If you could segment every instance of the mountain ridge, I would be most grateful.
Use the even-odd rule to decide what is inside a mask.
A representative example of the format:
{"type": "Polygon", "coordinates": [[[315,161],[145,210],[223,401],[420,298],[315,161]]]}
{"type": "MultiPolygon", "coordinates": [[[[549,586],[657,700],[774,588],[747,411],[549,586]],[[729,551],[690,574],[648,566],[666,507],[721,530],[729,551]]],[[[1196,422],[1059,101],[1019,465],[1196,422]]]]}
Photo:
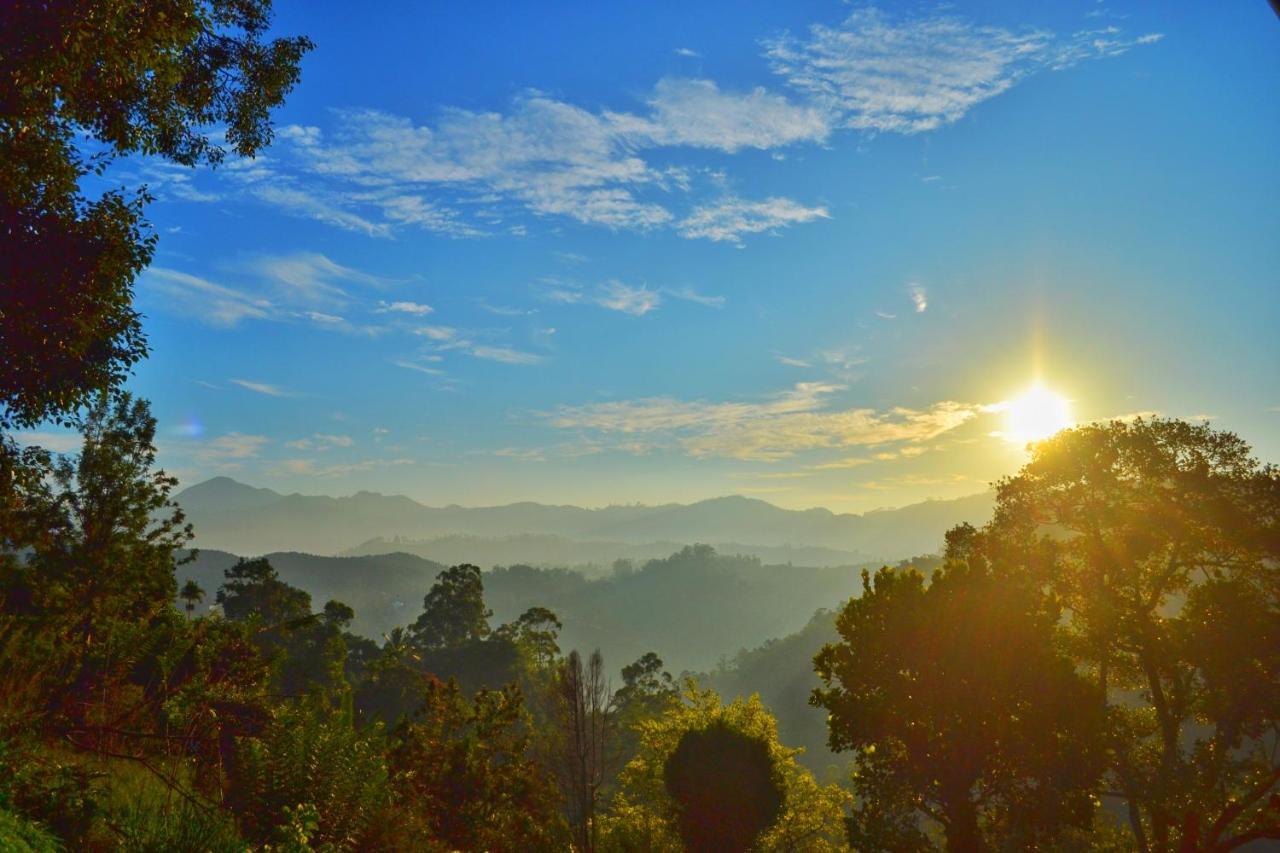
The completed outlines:
{"type": "Polygon", "coordinates": [[[343,497],[281,493],[245,484],[228,477],[216,477],[185,489],[175,497],[195,526],[197,547],[244,553],[303,551],[315,554],[341,554],[376,540],[423,540],[452,535],[499,538],[522,535],[544,535],[582,542],[617,542],[626,545],[707,542],[732,543],[741,548],[811,547],[845,552],[864,561],[887,560],[938,550],[945,530],[963,521],[981,525],[990,517],[993,500],[990,492],[949,500],[936,500],[862,514],[836,513],[821,507],[804,510],[783,509],[760,499],[737,495],[717,497],[688,504],[613,505],[597,508],[527,502],[482,507],[428,506],[405,496],[364,491],[343,497]]]}

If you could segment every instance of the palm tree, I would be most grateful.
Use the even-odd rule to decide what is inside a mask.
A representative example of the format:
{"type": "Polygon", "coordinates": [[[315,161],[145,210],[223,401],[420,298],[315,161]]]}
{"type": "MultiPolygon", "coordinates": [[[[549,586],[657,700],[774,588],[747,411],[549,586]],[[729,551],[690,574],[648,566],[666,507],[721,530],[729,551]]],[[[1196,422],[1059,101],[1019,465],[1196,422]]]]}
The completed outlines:
{"type": "Polygon", "coordinates": [[[179,597],[185,601],[185,608],[189,617],[193,614],[196,604],[203,600],[206,594],[202,587],[193,579],[188,579],[179,592],[179,597]]]}

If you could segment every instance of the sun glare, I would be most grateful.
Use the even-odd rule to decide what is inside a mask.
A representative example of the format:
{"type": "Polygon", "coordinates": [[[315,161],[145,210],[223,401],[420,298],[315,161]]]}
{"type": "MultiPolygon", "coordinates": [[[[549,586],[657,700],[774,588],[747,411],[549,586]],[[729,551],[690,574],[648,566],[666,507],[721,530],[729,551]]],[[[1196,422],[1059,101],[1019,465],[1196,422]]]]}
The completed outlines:
{"type": "Polygon", "coordinates": [[[1020,396],[1005,403],[1006,428],[1003,434],[1008,440],[1021,444],[1043,440],[1057,432],[1073,425],[1069,400],[1037,384],[1020,396]]]}

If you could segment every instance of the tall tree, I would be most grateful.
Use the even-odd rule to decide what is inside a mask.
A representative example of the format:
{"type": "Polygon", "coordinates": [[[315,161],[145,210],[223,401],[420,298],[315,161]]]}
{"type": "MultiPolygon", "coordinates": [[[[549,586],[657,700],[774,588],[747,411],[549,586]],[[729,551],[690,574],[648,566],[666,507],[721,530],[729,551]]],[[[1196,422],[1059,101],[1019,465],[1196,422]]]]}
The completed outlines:
{"type": "Polygon", "coordinates": [[[454,648],[469,642],[483,639],[490,634],[488,619],[493,613],[485,606],[483,582],[479,567],[468,564],[454,566],[441,572],[424,599],[423,611],[411,627],[411,635],[420,648],[426,650],[454,648]]]}
{"type": "Polygon", "coordinates": [[[996,572],[981,559],[960,560],[954,536],[952,560],[926,585],[920,573],[884,568],[873,577],[864,571],[862,596],[851,599],[836,618],[841,642],[824,646],[814,660],[824,687],[815,690],[812,702],[827,710],[830,748],[854,751],[857,768],[853,783],[861,803],[848,823],[850,843],[858,849],[931,850],[920,820],[929,817],[944,830],[947,850],[1030,849],[1047,845],[1065,828],[1092,825],[1096,786],[1103,764],[1103,719],[1095,693],[1056,644],[1057,611],[1046,597],[1011,574],[996,572]]]}
{"type": "Polygon", "coordinates": [[[173,569],[191,530],[169,495],[177,481],[155,468],[155,422],[146,403],[123,393],[113,398],[102,394],[77,422],[84,442],[79,453],[54,459],[42,453],[17,458],[35,467],[19,470],[10,481],[20,489],[7,497],[5,540],[29,550],[25,559],[10,557],[0,563],[0,595],[7,610],[57,639],[68,678],[55,705],[80,722],[89,711],[89,696],[104,701],[110,684],[120,684],[151,647],[143,638],[150,625],[170,614],[177,589],[173,569]]]}
{"type": "Polygon", "coordinates": [[[193,614],[198,603],[204,600],[206,594],[204,589],[193,579],[188,579],[183,585],[179,591],[179,597],[185,602],[185,609],[189,617],[193,614]]]}
{"type": "Polygon", "coordinates": [[[576,848],[588,852],[596,850],[598,825],[596,814],[602,787],[612,778],[617,756],[615,738],[617,723],[613,696],[600,650],[593,652],[586,666],[575,649],[562,664],[557,682],[556,722],[559,746],[556,767],[568,808],[569,821],[574,833],[576,848]]]}
{"type": "Polygon", "coordinates": [[[996,516],[978,544],[997,558],[1019,561],[1064,602],[1075,653],[1089,672],[1116,723],[1111,789],[1127,802],[1131,827],[1142,850],[1230,850],[1261,838],[1280,838],[1280,758],[1274,748],[1280,729],[1280,521],[1280,470],[1258,463],[1247,444],[1233,434],[1175,420],[1141,419],[1075,428],[1034,446],[1030,463],[998,486],[996,516]]]}
{"type": "Polygon", "coordinates": [[[147,349],[132,298],[133,279],[150,262],[155,243],[142,218],[146,191],[111,190],[92,200],[81,192],[85,176],[102,173],[113,157],[131,154],[158,156],[182,165],[217,164],[226,155],[210,128],[225,128],[224,144],[240,156],[251,156],[271,141],[270,112],[298,81],[300,57],[312,46],[306,38],[264,39],[270,20],[270,0],[10,0],[0,6],[0,353],[0,427],[32,424],[48,417],[65,417],[104,390],[117,386],[147,349]]]}

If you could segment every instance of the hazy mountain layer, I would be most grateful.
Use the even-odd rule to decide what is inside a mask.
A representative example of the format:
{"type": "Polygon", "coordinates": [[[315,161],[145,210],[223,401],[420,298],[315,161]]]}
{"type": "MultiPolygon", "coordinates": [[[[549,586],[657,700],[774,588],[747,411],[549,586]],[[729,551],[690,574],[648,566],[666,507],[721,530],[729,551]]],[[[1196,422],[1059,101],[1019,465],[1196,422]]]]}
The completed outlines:
{"type": "MultiPolygon", "coordinates": [[[[485,599],[494,612],[493,626],[512,620],[531,606],[548,606],[563,622],[562,648],[601,649],[614,672],[647,651],[656,651],[672,671],[713,669],[721,659],[801,629],[819,607],[835,607],[860,588],[856,569],[764,565],[754,558],[723,556],[704,548],[683,550],[665,559],[649,561],[635,571],[593,580],[578,572],[521,566],[484,573],[485,599]]],[[[286,552],[266,555],[284,580],[309,592],[317,610],[331,597],[353,606],[356,616],[353,631],[377,639],[394,626],[410,624],[421,611],[423,598],[443,565],[408,554],[350,557],[329,557],[286,552]]],[[[201,551],[196,561],[178,568],[179,583],[194,577],[209,594],[206,603],[212,602],[225,570],[238,558],[222,551],[201,551]]]]}
{"type": "MultiPolygon", "coordinates": [[[[412,554],[449,565],[467,561],[485,568],[523,563],[528,565],[576,568],[593,574],[609,570],[615,560],[622,559],[639,563],[667,556],[681,548],[681,543],[667,541],[635,545],[622,542],[580,541],[546,534],[524,534],[492,538],[461,534],[452,534],[425,540],[413,540],[402,538],[372,539],[344,553],[350,556],[364,556],[400,552],[412,554]]],[[[753,556],[768,564],[826,567],[859,565],[866,562],[866,557],[856,552],[809,546],[754,546],[731,542],[718,542],[713,545],[720,554],[753,556]]]]}
{"type": "MultiPolygon", "coordinates": [[[[283,551],[335,554],[350,550],[368,554],[367,542],[376,539],[428,540],[457,535],[494,539],[526,535],[556,537],[580,542],[651,546],[660,553],[669,543],[724,542],[737,551],[786,547],[828,549],[853,556],[808,554],[804,561],[827,565],[865,560],[889,560],[939,549],[945,529],[960,522],[984,523],[992,514],[990,493],[945,501],[930,501],[902,508],[862,514],[837,514],[825,509],[786,510],[759,500],[739,497],[718,498],[687,505],[615,506],[598,509],[525,503],[494,507],[428,507],[405,497],[363,492],[347,497],[283,495],[220,477],[192,486],[177,496],[195,526],[198,546],[244,553],[283,551]]],[[[602,560],[629,556],[598,551],[602,560]]],[[[782,561],[788,557],[759,552],[765,559],[782,561]]],[[[525,557],[520,562],[551,562],[525,557]]]]}

